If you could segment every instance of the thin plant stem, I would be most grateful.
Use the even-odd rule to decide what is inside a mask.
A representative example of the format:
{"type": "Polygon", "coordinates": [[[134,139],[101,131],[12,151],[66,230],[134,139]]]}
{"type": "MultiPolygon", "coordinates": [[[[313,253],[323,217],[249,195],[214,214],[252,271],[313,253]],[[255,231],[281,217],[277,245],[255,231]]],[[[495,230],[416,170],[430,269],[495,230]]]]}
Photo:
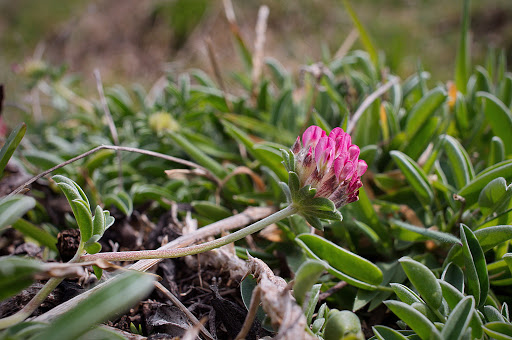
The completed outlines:
{"type": "Polygon", "coordinates": [[[159,250],[151,250],[133,251],[119,252],[101,253],[90,255],[81,256],[81,261],[92,261],[100,259],[108,261],[132,261],[146,259],[175,258],[202,253],[228,244],[239,240],[245,237],[261,230],[269,225],[277,222],[296,213],[299,210],[292,204],[287,207],[275,213],[240,230],[224,237],[208,242],[183,248],[159,250]]]}
{"type": "Polygon", "coordinates": [[[55,166],[35,176],[17,188],[6,197],[9,197],[19,193],[29,185],[52,172],[76,161],[86,157],[98,151],[105,149],[133,152],[147,155],[163,159],[201,170],[203,171],[205,176],[217,183],[221,181],[209,170],[195,163],[175,157],[152,151],[130,147],[110,145],[101,145],[55,166]]]}

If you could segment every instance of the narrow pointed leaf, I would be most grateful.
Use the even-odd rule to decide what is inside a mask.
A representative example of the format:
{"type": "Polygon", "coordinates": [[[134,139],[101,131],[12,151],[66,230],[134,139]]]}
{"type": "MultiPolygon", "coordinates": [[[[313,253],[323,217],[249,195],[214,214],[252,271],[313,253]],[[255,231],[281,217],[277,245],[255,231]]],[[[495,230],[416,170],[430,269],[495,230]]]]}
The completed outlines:
{"type": "Polygon", "coordinates": [[[448,243],[461,244],[460,240],[456,237],[451,234],[446,233],[434,230],[427,229],[423,227],[419,227],[399,220],[392,219],[391,221],[392,225],[405,229],[424,236],[429,239],[436,240],[443,243],[448,243]]]}
{"type": "Polygon", "coordinates": [[[407,337],[406,337],[395,330],[385,326],[373,326],[372,329],[374,333],[378,340],[407,340],[407,337]]]}
{"type": "Polygon", "coordinates": [[[21,123],[11,132],[9,136],[0,150],[0,177],[1,177],[6,166],[9,160],[20,143],[25,134],[27,127],[25,123],[21,123]]]}
{"type": "Polygon", "coordinates": [[[421,263],[414,260],[409,257],[402,257],[399,261],[407,276],[425,302],[436,311],[441,306],[442,300],[442,292],[441,287],[437,281],[437,279],[429,268],[421,263]]]}
{"type": "Polygon", "coordinates": [[[464,0],[463,10],[462,17],[462,28],[460,31],[461,37],[460,35],[459,46],[457,52],[455,74],[455,83],[458,90],[464,94],[466,93],[467,83],[469,78],[470,70],[470,43],[469,39],[470,35],[469,31],[470,21],[470,0],[464,0]]]}
{"type": "Polygon", "coordinates": [[[428,318],[418,311],[412,307],[405,303],[398,301],[393,301],[389,300],[384,302],[388,308],[404,322],[413,330],[414,330],[419,337],[424,340],[441,340],[441,335],[435,326],[428,318]]]}
{"type": "Polygon", "coordinates": [[[478,92],[476,97],[485,98],[485,104],[484,113],[491,128],[494,134],[502,139],[505,147],[505,154],[509,156],[512,152],[512,134],[509,132],[512,131],[512,112],[500,100],[490,93],[484,92],[478,92]]]}
{"type": "Polygon", "coordinates": [[[130,271],[117,276],[108,283],[100,287],[85,300],[78,304],[69,311],[63,314],[53,321],[47,329],[36,336],[34,340],[53,339],[74,339],[87,332],[94,326],[102,322],[115,315],[118,315],[132,306],[146,296],[153,288],[154,277],[146,274],[134,271],[130,271]]]}
{"type": "Polygon", "coordinates": [[[467,296],[460,301],[455,307],[450,314],[443,328],[441,333],[441,337],[446,340],[457,340],[461,339],[468,326],[475,311],[475,303],[473,297],[467,296]]]}
{"type": "Polygon", "coordinates": [[[411,158],[399,151],[390,151],[390,154],[400,169],[403,173],[409,183],[413,188],[415,193],[423,204],[428,205],[432,203],[434,196],[433,191],[427,179],[425,174],[417,164],[411,158]]]}
{"type": "Polygon", "coordinates": [[[406,134],[410,139],[422,128],[429,118],[431,118],[434,113],[445,101],[447,97],[447,93],[444,89],[440,87],[436,87],[423,96],[416,104],[411,110],[408,114],[405,129],[406,134]]]}
{"type": "Polygon", "coordinates": [[[448,135],[442,135],[443,146],[444,150],[448,158],[448,163],[452,171],[454,177],[456,189],[460,189],[466,185],[472,180],[474,176],[474,172],[473,167],[469,159],[469,156],[466,151],[460,143],[454,138],[448,135]]]}
{"type": "Polygon", "coordinates": [[[468,293],[474,296],[478,307],[483,306],[489,290],[489,279],[487,271],[486,263],[482,248],[473,232],[465,225],[461,224],[460,232],[463,245],[463,249],[462,249],[466,271],[468,293]]]}
{"type": "Polygon", "coordinates": [[[331,274],[356,286],[365,289],[374,289],[374,285],[379,285],[382,281],[383,275],[380,269],[375,265],[369,261],[317,235],[307,234],[302,234],[296,237],[296,241],[306,252],[312,258],[325,261],[329,264],[328,270],[331,274]]]}
{"type": "Polygon", "coordinates": [[[490,337],[496,340],[512,340],[512,325],[508,323],[502,322],[492,322],[485,324],[483,327],[485,333],[490,337]]]}
{"type": "Polygon", "coordinates": [[[466,201],[466,206],[470,207],[478,201],[479,195],[481,191],[490,181],[499,177],[504,177],[507,182],[510,182],[512,179],[512,160],[507,160],[491,166],[477,175],[473,180],[461,189],[459,190],[458,194],[464,197],[466,201]]]}
{"type": "Polygon", "coordinates": [[[0,199],[0,231],[4,228],[14,223],[26,213],[30,210],[35,207],[36,202],[34,198],[27,196],[16,195],[0,199]]]}

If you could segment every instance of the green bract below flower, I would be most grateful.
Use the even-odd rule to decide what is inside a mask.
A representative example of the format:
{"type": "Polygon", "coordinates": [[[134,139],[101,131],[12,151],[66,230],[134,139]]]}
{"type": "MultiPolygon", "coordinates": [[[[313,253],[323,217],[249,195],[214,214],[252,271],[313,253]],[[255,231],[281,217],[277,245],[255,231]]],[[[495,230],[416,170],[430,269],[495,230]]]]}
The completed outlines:
{"type": "Polygon", "coordinates": [[[359,146],[351,144],[351,137],[340,128],[333,129],[328,135],[319,126],[311,126],[302,134],[302,141],[299,136],[290,151],[282,150],[285,166],[289,173],[288,187],[283,182],[283,188],[287,196],[288,201],[296,207],[301,215],[305,217],[310,224],[316,228],[323,229],[320,219],[335,220],[341,220],[342,216],[337,209],[347,204],[358,200],[359,187],[362,187],[361,177],[367,169],[366,162],[358,159],[360,152],[359,146]]]}

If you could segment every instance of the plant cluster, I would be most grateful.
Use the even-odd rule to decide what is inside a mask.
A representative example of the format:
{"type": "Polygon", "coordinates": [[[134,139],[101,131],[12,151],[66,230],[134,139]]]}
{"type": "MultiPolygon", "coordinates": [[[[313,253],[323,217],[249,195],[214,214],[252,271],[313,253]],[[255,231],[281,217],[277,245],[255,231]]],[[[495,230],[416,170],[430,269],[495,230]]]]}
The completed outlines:
{"type": "MultiPolygon", "coordinates": [[[[241,259],[259,257],[271,267],[276,264],[274,254],[280,252],[291,272],[292,302],[303,310],[303,338],[327,339],[447,339],[512,339],[508,305],[512,288],[512,253],[509,248],[512,237],[512,74],[507,72],[505,54],[491,51],[485,66],[470,67],[468,1],[465,1],[454,83],[430,85],[429,76],[419,65],[417,73],[404,80],[392,75],[346,1],[367,51],[358,50],[303,67],[299,80],[274,58],[262,59],[262,53],[252,53],[236,28],[232,31],[246,70],[231,75],[228,89],[220,73],[215,81],[200,69],[164,77],[148,92],[140,86],[103,88],[98,76],[99,101],[80,96],[74,78],[48,66],[26,69],[32,91],[43,91],[53,114],[34,129],[21,125],[10,134],[0,152],[0,172],[4,179],[21,177],[20,187],[0,200],[0,237],[9,227],[44,248],[43,261],[11,256],[0,258],[0,299],[8,299],[39,279],[49,279],[44,287],[22,311],[0,320],[0,339],[91,338],[119,338],[119,334],[95,326],[146,297],[155,283],[153,277],[132,270],[109,279],[101,269],[112,269],[111,260],[159,259],[200,253],[238,240],[272,224],[271,237],[257,239],[259,252],[238,241],[235,252],[241,259]],[[177,217],[194,219],[202,226],[226,219],[250,207],[273,207],[284,209],[228,236],[190,247],[154,251],[102,253],[102,236],[115,222],[108,209],[121,221],[143,213],[153,220],[177,206],[177,217]],[[100,284],[76,304],[49,323],[24,320],[67,275],[84,275],[83,268],[91,265],[100,284]],[[51,264],[60,257],[56,245],[58,232],[77,227],[81,234],[77,252],[67,264],[51,264]],[[72,209],[56,224],[51,224],[49,206],[41,202],[60,196],[60,188],[72,209]],[[374,324],[371,316],[389,309],[396,318],[382,325],[374,324]],[[24,179],[50,168],[23,185],[24,179]],[[31,184],[29,194],[20,193],[31,184]]],[[[259,282],[244,280],[240,289],[249,311],[259,282]]],[[[270,320],[276,333],[287,336],[276,320],[270,320]]]]}

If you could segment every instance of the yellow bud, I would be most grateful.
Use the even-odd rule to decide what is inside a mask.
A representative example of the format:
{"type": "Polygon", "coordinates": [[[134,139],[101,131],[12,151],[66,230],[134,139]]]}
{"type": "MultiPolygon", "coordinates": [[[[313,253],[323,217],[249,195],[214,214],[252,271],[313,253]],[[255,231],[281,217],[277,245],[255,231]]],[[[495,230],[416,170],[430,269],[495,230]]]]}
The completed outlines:
{"type": "Polygon", "coordinates": [[[161,111],[152,114],[149,118],[149,125],[152,130],[158,133],[165,132],[173,132],[179,130],[179,125],[169,112],[161,111]]]}

